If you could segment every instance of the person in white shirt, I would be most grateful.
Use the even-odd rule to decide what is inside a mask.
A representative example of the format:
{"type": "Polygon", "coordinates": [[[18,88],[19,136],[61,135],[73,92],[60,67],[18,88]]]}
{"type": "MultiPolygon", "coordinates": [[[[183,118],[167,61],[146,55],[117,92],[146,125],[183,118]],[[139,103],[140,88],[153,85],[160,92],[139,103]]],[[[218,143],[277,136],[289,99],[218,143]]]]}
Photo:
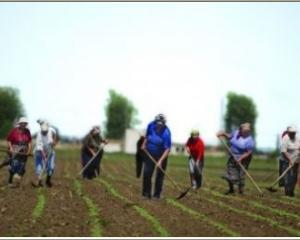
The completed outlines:
{"type": "Polygon", "coordinates": [[[41,130],[37,133],[36,140],[36,144],[34,153],[35,159],[36,182],[31,182],[34,187],[43,187],[42,180],[42,176],[45,171],[47,175],[46,180],[46,187],[52,187],[51,178],[53,174],[55,166],[55,153],[54,148],[57,142],[56,133],[55,129],[50,127],[48,122],[44,121],[40,124],[41,130]]]}
{"type": "Polygon", "coordinates": [[[281,153],[282,169],[283,171],[289,167],[291,165],[293,166],[284,177],[284,181],[285,195],[292,197],[294,197],[294,192],[295,186],[297,182],[298,173],[298,169],[300,160],[300,140],[296,134],[297,133],[297,129],[295,126],[291,126],[287,128],[287,134],[282,138],[281,147],[281,153]]]}

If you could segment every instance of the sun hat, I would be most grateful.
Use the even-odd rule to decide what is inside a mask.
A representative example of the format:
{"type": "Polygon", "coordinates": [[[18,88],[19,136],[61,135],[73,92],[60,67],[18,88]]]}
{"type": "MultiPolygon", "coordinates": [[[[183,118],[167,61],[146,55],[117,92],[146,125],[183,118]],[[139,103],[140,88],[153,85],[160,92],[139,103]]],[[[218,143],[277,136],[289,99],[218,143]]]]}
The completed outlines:
{"type": "Polygon", "coordinates": [[[26,117],[20,117],[19,122],[18,120],[17,124],[24,123],[28,124],[28,121],[26,117]]]}

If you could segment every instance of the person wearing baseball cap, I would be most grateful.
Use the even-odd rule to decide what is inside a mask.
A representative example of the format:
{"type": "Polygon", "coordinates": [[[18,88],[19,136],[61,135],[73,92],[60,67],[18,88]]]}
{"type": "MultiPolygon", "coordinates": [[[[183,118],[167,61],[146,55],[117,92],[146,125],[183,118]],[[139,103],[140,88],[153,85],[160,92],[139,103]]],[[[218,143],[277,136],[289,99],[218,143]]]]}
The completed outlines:
{"type": "Polygon", "coordinates": [[[147,151],[153,158],[157,162],[155,166],[155,164],[147,154],[145,154],[144,162],[143,177],[143,183],[142,194],[144,198],[149,199],[153,197],[156,199],[160,199],[161,194],[163,185],[164,174],[159,167],[156,168],[156,174],[154,194],[152,196],[152,176],[156,166],[159,166],[165,171],[166,171],[168,157],[171,147],[171,133],[169,129],[166,125],[166,118],[164,114],[159,114],[155,116],[154,121],[152,121],[148,124],[146,132],[145,139],[141,147],[142,151],[147,151]]]}
{"type": "Polygon", "coordinates": [[[83,178],[90,179],[92,179],[100,175],[100,165],[103,154],[103,149],[101,146],[102,143],[107,144],[108,142],[101,134],[101,130],[99,126],[94,126],[90,131],[84,138],[83,140],[83,144],[81,150],[81,162],[83,169],[89,161],[91,159],[94,157],[94,159],[91,163],[83,172],[83,178]]]}
{"type": "MultiPolygon", "coordinates": [[[[229,140],[231,152],[234,154],[236,158],[247,170],[251,161],[254,148],[255,144],[253,137],[251,135],[251,124],[247,122],[240,124],[239,129],[235,130],[231,133],[227,133],[223,131],[217,133],[217,137],[224,137],[229,140]]],[[[245,172],[241,168],[237,162],[235,161],[234,157],[230,155],[228,159],[227,165],[227,169],[224,176],[222,178],[226,180],[229,186],[229,190],[225,194],[234,194],[234,184],[238,185],[238,192],[242,195],[244,191],[245,179],[245,172]]]]}
{"type": "Polygon", "coordinates": [[[25,173],[25,169],[28,156],[31,152],[32,146],[32,142],[31,144],[32,139],[30,131],[27,127],[28,125],[28,121],[26,117],[21,117],[17,123],[15,128],[13,128],[7,136],[7,140],[10,158],[10,163],[9,178],[8,183],[10,187],[19,187],[22,178],[25,173]],[[14,186],[13,180],[16,181],[14,186]]]}
{"type": "Polygon", "coordinates": [[[297,128],[295,125],[291,125],[287,127],[287,128],[285,136],[284,135],[281,142],[280,153],[281,151],[280,162],[281,166],[280,166],[282,173],[286,169],[291,165],[293,166],[287,173],[284,177],[284,181],[285,195],[291,197],[295,197],[294,190],[297,182],[299,162],[300,162],[300,140],[297,135],[297,128]]]}

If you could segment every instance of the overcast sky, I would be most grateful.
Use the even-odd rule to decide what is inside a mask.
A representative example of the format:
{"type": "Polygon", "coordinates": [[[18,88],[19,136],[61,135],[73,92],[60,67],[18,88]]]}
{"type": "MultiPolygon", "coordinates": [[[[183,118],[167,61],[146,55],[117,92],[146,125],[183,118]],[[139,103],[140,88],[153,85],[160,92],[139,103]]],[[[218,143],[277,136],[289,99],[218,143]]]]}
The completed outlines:
{"type": "Polygon", "coordinates": [[[62,134],[81,137],[95,124],[102,124],[105,119],[104,111],[109,89],[114,89],[128,97],[138,109],[141,125],[137,128],[145,128],[146,124],[159,112],[166,113],[174,142],[185,142],[191,128],[198,128],[204,140],[209,144],[218,143],[215,134],[221,127],[222,104],[228,91],[233,91],[251,96],[257,105],[259,116],[257,122],[257,147],[275,147],[276,135],[291,123],[300,125],[300,117],[298,103],[299,94],[300,18],[300,3],[176,3],[27,3],[0,3],[0,85],[18,87],[33,132],[37,129],[36,119],[40,117],[45,118],[58,127],[62,134]]]}

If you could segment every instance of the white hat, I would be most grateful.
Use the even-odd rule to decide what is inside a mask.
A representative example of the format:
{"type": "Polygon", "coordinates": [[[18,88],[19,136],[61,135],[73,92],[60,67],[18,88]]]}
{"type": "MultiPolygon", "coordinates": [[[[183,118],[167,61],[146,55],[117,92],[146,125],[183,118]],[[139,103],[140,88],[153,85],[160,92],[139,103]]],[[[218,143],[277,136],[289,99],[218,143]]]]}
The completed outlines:
{"type": "Polygon", "coordinates": [[[44,131],[48,131],[49,127],[49,126],[45,121],[42,125],[41,123],[41,130],[44,131]]]}
{"type": "Polygon", "coordinates": [[[26,117],[20,117],[19,122],[18,120],[17,124],[24,123],[28,124],[28,121],[26,117]]]}
{"type": "Polygon", "coordinates": [[[289,132],[297,132],[297,127],[294,125],[292,125],[288,127],[287,130],[289,132]]]}

